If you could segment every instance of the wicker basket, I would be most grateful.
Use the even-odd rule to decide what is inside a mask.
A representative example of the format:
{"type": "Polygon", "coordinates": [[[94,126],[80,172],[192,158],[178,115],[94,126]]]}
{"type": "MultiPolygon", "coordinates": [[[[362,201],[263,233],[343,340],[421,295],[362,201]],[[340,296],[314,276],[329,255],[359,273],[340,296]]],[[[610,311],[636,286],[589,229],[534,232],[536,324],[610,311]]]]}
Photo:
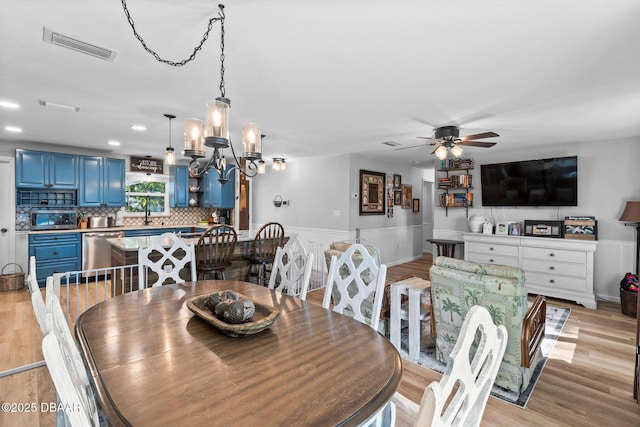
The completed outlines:
{"type": "Polygon", "coordinates": [[[0,291],[18,290],[24,288],[24,280],[25,274],[22,268],[19,264],[15,263],[9,263],[4,265],[0,273],[0,291]],[[4,274],[5,268],[11,265],[15,265],[19,267],[20,271],[19,273],[4,274]]]}

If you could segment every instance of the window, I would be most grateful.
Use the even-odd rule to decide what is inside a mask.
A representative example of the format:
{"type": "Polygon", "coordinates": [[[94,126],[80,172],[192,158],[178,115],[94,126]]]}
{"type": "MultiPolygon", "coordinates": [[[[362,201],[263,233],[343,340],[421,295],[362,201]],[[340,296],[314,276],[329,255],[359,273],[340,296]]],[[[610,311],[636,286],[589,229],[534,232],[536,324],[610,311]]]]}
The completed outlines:
{"type": "Polygon", "coordinates": [[[170,209],[169,176],[153,174],[149,175],[142,173],[127,173],[125,190],[126,198],[125,216],[130,217],[145,217],[147,208],[150,216],[170,216],[170,209]]]}

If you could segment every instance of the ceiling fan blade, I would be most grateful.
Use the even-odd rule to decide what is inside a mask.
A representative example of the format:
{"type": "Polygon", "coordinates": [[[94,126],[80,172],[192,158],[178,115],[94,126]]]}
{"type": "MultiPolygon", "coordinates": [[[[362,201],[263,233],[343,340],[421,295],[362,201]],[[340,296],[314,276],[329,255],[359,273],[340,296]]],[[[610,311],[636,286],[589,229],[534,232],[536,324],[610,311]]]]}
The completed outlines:
{"type": "Polygon", "coordinates": [[[396,151],[401,150],[414,148],[421,147],[426,147],[432,144],[421,144],[419,145],[409,146],[405,147],[395,148],[396,151]]]}
{"type": "Polygon", "coordinates": [[[459,145],[470,146],[483,147],[488,148],[493,146],[497,144],[495,142],[491,142],[471,141],[457,141],[456,144],[459,145]]]}
{"type": "Polygon", "coordinates": [[[497,133],[493,132],[485,132],[483,133],[477,134],[464,136],[459,138],[460,141],[467,141],[486,138],[496,137],[500,136],[497,133]]]}
{"type": "Polygon", "coordinates": [[[417,138],[423,139],[430,140],[438,142],[442,142],[441,141],[440,139],[437,139],[433,137],[426,137],[418,136],[417,138]]]}

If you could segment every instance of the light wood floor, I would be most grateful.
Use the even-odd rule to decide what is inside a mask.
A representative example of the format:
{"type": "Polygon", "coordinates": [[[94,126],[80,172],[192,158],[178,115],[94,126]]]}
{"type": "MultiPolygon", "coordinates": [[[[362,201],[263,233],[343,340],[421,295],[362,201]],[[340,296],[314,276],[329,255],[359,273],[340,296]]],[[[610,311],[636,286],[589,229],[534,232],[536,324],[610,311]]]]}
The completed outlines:
{"type": "MultiPolygon", "coordinates": [[[[495,398],[490,397],[481,425],[491,426],[640,426],[640,406],[631,398],[634,367],[635,319],[620,314],[620,305],[599,301],[597,310],[591,310],[567,301],[550,299],[549,304],[571,307],[571,314],[525,410],[521,409],[495,398]]],[[[42,360],[40,348],[41,335],[33,314],[28,291],[0,291],[0,371],[42,360]]],[[[28,403],[55,402],[55,393],[46,366],[0,379],[0,398],[2,402],[28,403]]],[[[418,403],[427,384],[440,378],[440,374],[403,361],[404,374],[399,391],[418,403]]],[[[55,426],[55,415],[50,413],[0,413],[0,426],[55,426]]],[[[406,274],[427,278],[432,256],[426,255],[419,260],[388,268],[388,280],[393,281],[406,274]]],[[[322,290],[309,293],[309,302],[321,303],[322,290]]],[[[398,414],[398,427],[411,425],[403,414],[398,414]]]]}

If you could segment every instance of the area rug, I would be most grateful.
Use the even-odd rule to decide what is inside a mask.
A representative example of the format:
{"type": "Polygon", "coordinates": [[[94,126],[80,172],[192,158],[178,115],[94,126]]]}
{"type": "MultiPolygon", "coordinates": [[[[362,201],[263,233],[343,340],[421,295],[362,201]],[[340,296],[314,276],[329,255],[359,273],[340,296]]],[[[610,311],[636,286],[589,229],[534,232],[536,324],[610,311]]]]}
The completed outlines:
{"type": "MultiPolygon", "coordinates": [[[[514,405],[522,409],[524,409],[546,364],[551,353],[570,314],[570,308],[566,307],[558,307],[546,305],[546,315],[545,336],[541,344],[542,360],[535,369],[528,387],[523,392],[519,393],[494,385],[492,390],[491,395],[514,405]]],[[[422,347],[419,361],[412,360],[420,365],[438,372],[442,373],[446,367],[444,363],[438,361],[435,357],[435,349],[422,347]]],[[[403,358],[410,360],[408,356],[408,329],[404,328],[401,335],[402,347],[400,353],[403,358]]],[[[428,330],[428,326],[423,324],[423,330],[428,330]]]]}

